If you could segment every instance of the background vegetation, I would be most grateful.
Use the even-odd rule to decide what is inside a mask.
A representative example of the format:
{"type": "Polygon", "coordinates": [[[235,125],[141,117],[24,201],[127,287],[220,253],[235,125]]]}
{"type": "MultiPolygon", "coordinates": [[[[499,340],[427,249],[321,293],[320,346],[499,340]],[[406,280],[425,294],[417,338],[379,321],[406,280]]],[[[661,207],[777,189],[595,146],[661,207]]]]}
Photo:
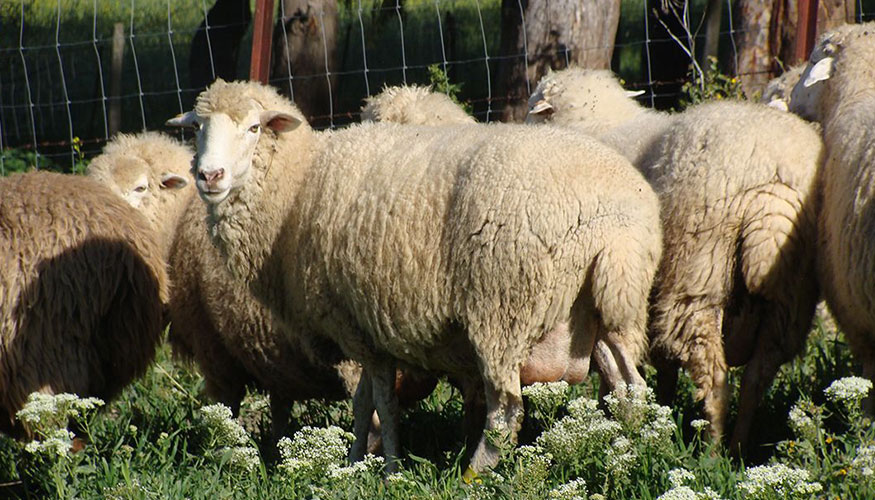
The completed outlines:
{"type": "MultiPolygon", "coordinates": [[[[194,369],[175,362],[164,347],[149,372],[103,409],[81,413],[73,454],[35,449],[36,445],[0,438],[0,498],[204,498],[503,498],[526,499],[559,498],[691,498],[873,498],[875,487],[864,469],[875,465],[874,428],[854,407],[823,393],[833,380],[857,372],[840,333],[818,321],[804,355],[783,369],[759,410],[752,446],[745,461],[731,459],[724,449],[707,444],[697,421],[701,409],[692,403],[692,383],[683,377],[673,410],[623,400],[608,405],[607,418],[596,409],[597,377],[578,387],[552,392],[539,388],[526,397],[527,418],[520,436],[520,449],[508,450],[494,474],[485,474],[469,485],[461,480],[462,403],[457,390],[442,382],[431,396],[403,415],[404,458],[401,473],[383,479],[378,460],[347,468],[343,462],[351,426],[351,404],[312,401],[295,404],[290,432],[298,432],[286,445],[295,455],[265,464],[252,458],[266,452],[270,424],[266,396],[249,393],[238,421],[225,421],[202,395],[203,381],[194,369]],[[800,408],[813,418],[811,427],[800,429],[788,415],[800,408]]],[[[52,443],[48,431],[41,443],[52,443]]]]}

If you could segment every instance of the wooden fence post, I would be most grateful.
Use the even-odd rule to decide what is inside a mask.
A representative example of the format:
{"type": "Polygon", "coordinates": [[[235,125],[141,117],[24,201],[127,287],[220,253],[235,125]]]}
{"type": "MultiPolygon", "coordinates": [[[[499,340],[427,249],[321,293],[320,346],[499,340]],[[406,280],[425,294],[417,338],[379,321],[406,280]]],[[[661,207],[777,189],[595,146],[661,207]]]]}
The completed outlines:
{"type": "Polygon", "coordinates": [[[122,86],[123,60],[125,44],[124,35],[124,25],[120,22],[114,24],[112,40],[110,84],[109,91],[108,130],[110,136],[114,135],[120,130],[121,124],[121,98],[122,86]]]}
{"type": "Polygon", "coordinates": [[[266,84],[269,78],[270,69],[274,0],[256,0],[253,33],[250,73],[250,80],[256,80],[266,84]]]}
{"type": "Polygon", "coordinates": [[[800,63],[807,60],[814,45],[816,33],[817,23],[818,0],[798,0],[798,14],[796,38],[795,62],[800,63]]]}

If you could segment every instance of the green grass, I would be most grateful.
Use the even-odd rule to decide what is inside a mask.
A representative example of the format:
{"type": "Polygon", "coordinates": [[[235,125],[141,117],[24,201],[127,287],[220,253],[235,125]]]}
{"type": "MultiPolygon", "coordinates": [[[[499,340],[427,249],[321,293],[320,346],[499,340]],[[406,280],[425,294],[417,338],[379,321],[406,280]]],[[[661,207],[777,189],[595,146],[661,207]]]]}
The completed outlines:
{"type": "MultiPolygon", "coordinates": [[[[678,427],[644,445],[645,427],[659,421],[652,410],[636,410],[647,416],[639,422],[617,417],[618,427],[608,434],[591,434],[569,451],[556,448],[556,436],[569,437],[582,430],[557,433],[558,426],[568,429],[572,418],[607,423],[590,408],[582,418],[574,405],[560,404],[555,413],[530,410],[519,437],[522,447],[507,451],[494,474],[486,474],[470,485],[461,480],[462,434],[462,404],[457,390],[442,382],[434,394],[403,414],[402,440],[405,450],[401,473],[386,480],[373,469],[360,471],[346,469],[332,473],[289,469],[287,465],[260,462],[249,472],[235,465],[233,453],[218,451],[223,440],[200,417],[199,408],[210,403],[202,394],[203,382],[195,370],[174,361],[163,346],[153,367],[117,399],[79,424],[84,449],[59,460],[27,452],[23,443],[0,437],[0,498],[203,498],[549,498],[550,491],[581,477],[591,497],[655,499],[671,487],[668,471],[684,467],[696,476],[687,486],[701,493],[707,487],[722,498],[786,498],[779,496],[744,496],[740,488],[747,467],[762,463],[781,463],[808,471],[811,481],[819,481],[830,498],[872,498],[875,484],[846,476],[855,474],[853,463],[860,445],[872,445],[875,431],[858,413],[844,414],[842,408],[824,399],[823,391],[833,380],[856,371],[841,336],[817,324],[803,356],[783,368],[760,409],[753,441],[759,444],[745,466],[718,447],[712,447],[689,424],[701,411],[692,400],[692,384],[682,376],[677,402],[667,418],[678,427]],[[823,424],[807,440],[793,433],[788,424],[788,411],[801,398],[821,409],[823,424]],[[545,462],[546,451],[551,451],[556,458],[545,462]]],[[[308,436],[305,426],[352,428],[350,403],[310,401],[295,404],[290,433],[304,429],[297,439],[308,436]]],[[[263,394],[248,394],[239,420],[250,436],[241,443],[264,451],[270,423],[263,394]]],[[[596,378],[567,391],[565,399],[596,397],[596,378]]]]}

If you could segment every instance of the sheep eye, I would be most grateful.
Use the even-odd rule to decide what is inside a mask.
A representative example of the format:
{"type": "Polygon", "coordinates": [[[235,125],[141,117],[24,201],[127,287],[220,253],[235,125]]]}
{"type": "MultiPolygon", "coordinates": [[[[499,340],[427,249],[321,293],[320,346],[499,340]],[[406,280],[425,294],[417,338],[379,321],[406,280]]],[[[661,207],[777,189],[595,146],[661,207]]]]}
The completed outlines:
{"type": "Polygon", "coordinates": [[[261,127],[261,125],[259,124],[257,124],[250,127],[249,130],[250,133],[257,133],[260,131],[261,127]]]}
{"type": "Polygon", "coordinates": [[[143,185],[142,185],[135,187],[134,191],[138,193],[141,193],[146,191],[147,187],[143,185]]]}

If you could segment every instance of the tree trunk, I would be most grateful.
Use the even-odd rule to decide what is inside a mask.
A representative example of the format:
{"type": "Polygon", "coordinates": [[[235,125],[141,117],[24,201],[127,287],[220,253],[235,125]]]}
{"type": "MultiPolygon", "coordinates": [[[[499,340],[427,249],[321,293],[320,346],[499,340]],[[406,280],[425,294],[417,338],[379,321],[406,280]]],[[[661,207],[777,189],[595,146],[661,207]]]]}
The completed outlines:
{"type": "Polygon", "coordinates": [[[335,78],[326,74],[337,69],[336,54],[338,11],[336,0],[282,0],[279,23],[274,33],[274,58],[271,74],[271,81],[278,80],[276,83],[284,94],[292,98],[312,125],[318,127],[328,126],[332,121],[335,78]]]}
{"type": "Polygon", "coordinates": [[[217,0],[207,14],[205,21],[201,23],[191,42],[189,61],[189,83],[192,88],[201,89],[217,78],[232,80],[237,79],[237,67],[241,42],[249,26],[252,16],[248,0],[217,0]]]}
{"type": "MultiPolygon", "coordinates": [[[[761,91],[769,80],[783,71],[783,67],[791,63],[794,59],[798,11],[796,0],[738,0],[738,16],[740,23],[738,30],[738,64],[736,71],[741,79],[745,93],[749,96],[761,91]]],[[[817,36],[846,22],[853,22],[855,18],[855,0],[820,0],[818,5],[817,36]]]]}
{"type": "Polygon", "coordinates": [[[550,0],[540,1],[518,0],[502,0],[501,13],[501,58],[497,64],[494,94],[501,104],[502,119],[506,121],[522,121],[527,111],[526,102],[532,88],[549,68],[558,69],[573,65],[590,68],[609,68],[619,19],[620,0],[550,0]],[[521,29],[524,17],[525,28],[521,29]]]}

